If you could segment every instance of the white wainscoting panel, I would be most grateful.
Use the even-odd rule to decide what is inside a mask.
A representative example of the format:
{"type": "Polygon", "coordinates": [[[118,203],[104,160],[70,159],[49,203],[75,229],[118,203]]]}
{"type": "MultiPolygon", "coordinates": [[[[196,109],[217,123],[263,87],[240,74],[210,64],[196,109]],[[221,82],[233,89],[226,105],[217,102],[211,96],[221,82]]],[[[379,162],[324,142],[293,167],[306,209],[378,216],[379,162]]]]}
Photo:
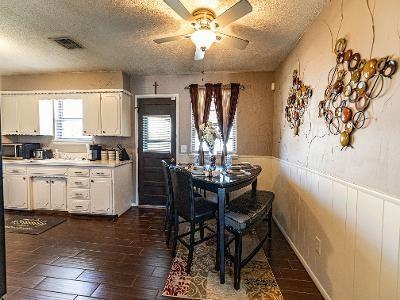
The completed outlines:
{"type": "MultiPolygon", "coordinates": [[[[267,186],[273,190],[276,195],[274,206],[274,218],[298,256],[326,299],[400,299],[400,258],[400,200],[336,178],[313,171],[304,167],[271,157],[270,167],[272,172],[271,181],[267,186]],[[321,256],[316,251],[316,236],[321,240],[321,256]]],[[[262,169],[267,170],[267,162],[262,169]]]]}
{"type": "Polygon", "coordinates": [[[264,169],[258,179],[258,188],[272,190],[276,195],[273,211],[275,220],[297,255],[325,298],[342,300],[359,299],[365,300],[370,299],[400,299],[400,199],[395,198],[303,167],[270,156],[249,156],[239,155],[237,160],[259,165],[264,169]],[[317,236],[321,241],[321,255],[317,254],[315,240],[317,236]]]}

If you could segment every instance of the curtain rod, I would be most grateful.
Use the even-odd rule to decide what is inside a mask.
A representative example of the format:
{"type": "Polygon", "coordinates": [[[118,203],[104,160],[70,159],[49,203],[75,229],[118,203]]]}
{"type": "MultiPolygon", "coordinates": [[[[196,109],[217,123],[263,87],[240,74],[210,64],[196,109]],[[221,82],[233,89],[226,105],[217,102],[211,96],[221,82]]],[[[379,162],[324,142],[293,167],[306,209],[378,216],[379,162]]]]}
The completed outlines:
{"type": "MultiPolygon", "coordinates": [[[[229,89],[231,86],[230,84],[226,84],[221,86],[223,87],[221,88],[225,89],[229,89]]],[[[205,89],[205,85],[198,85],[198,88],[201,89],[205,89]]],[[[245,90],[245,87],[242,85],[240,85],[239,89],[241,90],[245,90]]],[[[185,89],[190,89],[190,86],[186,86],[185,89]]]]}

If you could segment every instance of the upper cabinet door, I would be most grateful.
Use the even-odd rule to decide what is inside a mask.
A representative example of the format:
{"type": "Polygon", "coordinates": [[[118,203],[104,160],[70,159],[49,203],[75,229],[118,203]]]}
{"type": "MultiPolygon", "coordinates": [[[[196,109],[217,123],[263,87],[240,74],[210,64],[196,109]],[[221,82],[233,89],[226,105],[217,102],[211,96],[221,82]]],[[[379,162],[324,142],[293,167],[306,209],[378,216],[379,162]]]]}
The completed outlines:
{"type": "Polygon", "coordinates": [[[109,136],[121,135],[121,94],[112,93],[108,94],[101,94],[101,125],[102,135],[111,135],[109,136]]]}
{"type": "Polygon", "coordinates": [[[101,135],[100,110],[100,94],[87,94],[83,99],[83,135],[101,135]]]}
{"type": "Polygon", "coordinates": [[[19,132],[18,119],[18,113],[17,115],[18,107],[18,100],[15,98],[19,96],[13,96],[5,95],[1,97],[1,109],[2,117],[1,115],[2,125],[2,133],[3,135],[14,134],[18,134],[19,132]]]}
{"type": "Polygon", "coordinates": [[[18,103],[17,108],[19,124],[19,133],[25,135],[39,135],[40,133],[38,113],[39,109],[38,101],[34,95],[22,95],[18,97],[18,103]]]}

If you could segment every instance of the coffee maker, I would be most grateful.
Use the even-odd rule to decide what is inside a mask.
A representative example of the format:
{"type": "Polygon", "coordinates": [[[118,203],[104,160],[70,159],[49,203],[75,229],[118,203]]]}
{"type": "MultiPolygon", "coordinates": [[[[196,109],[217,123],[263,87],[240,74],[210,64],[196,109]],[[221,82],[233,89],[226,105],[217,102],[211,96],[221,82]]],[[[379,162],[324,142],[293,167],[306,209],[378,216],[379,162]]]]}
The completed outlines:
{"type": "Polygon", "coordinates": [[[92,144],[91,146],[90,144],[91,158],[90,160],[94,161],[99,160],[101,160],[101,154],[102,146],[98,144],[92,144]]]}

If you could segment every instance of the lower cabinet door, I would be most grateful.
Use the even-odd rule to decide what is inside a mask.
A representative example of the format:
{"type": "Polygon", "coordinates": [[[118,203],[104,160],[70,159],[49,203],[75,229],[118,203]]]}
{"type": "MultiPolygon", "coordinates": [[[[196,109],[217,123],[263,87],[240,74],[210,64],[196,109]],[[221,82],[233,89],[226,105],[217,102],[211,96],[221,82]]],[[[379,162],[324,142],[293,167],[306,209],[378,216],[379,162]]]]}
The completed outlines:
{"type": "Polygon", "coordinates": [[[91,181],[91,209],[92,213],[103,214],[112,214],[112,180],[108,179],[92,178],[91,181]]]}
{"type": "Polygon", "coordinates": [[[25,175],[21,176],[17,175],[4,176],[4,204],[5,208],[16,209],[29,209],[29,180],[25,175]]]}
{"type": "Polygon", "coordinates": [[[67,209],[66,206],[67,199],[66,196],[66,180],[64,179],[52,179],[51,182],[51,209],[54,210],[60,210],[64,211],[67,209]]]}
{"type": "Polygon", "coordinates": [[[32,183],[32,191],[33,207],[34,209],[47,210],[51,209],[51,183],[50,179],[44,178],[33,178],[32,183]]]}

